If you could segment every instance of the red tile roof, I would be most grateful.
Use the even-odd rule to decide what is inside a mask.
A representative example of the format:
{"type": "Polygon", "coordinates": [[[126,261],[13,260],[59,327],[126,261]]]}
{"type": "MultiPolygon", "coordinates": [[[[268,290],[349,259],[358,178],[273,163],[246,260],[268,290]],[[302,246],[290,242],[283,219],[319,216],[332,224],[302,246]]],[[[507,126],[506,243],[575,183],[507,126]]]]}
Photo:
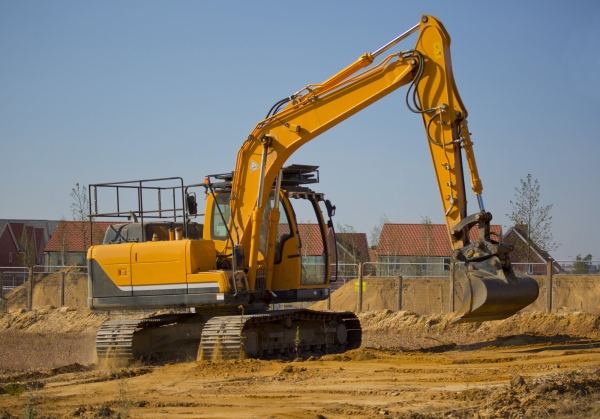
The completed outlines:
{"type": "MultiPolygon", "coordinates": [[[[336,233],[336,239],[339,246],[341,246],[349,252],[358,258],[359,261],[365,262],[369,261],[369,252],[367,238],[366,233],[336,233]]],[[[340,254],[339,256],[343,261],[344,256],[340,254]]]]}
{"type": "Polygon", "coordinates": [[[314,256],[323,254],[323,244],[321,232],[320,228],[318,224],[298,224],[298,229],[301,241],[302,246],[301,253],[303,255],[312,255],[314,256]]]}
{"type": "MultiPolygon", "coordinates": [[[[424,224],[390,224],[383,225],[377,249],[377,255],[413,256],[424,255],[446,257],[450,256],[452,252],[448,235],[448,231],[445,224],[431,224],[430,244],[427,243],[427,234],[424,224]]],[[[491,225],[491,239],[499,241],[501,234],[501,225],[491,225]]],[[[478,237],[478,227],[476,226],[471,229],[469,234],[471,241],[476,241],[478,237]]]]}
{"type": "MultiPolygon", "coordinates": [[[[90,232],[90,223],[77,221],[61,221],[55,231],[43,252],[56,252],[61,251],[61,239],[65,237],[65,250],[68,252],[83,252],[84,244],[84,236],[86,241],[85,249],[89,248],[90,232]]],[[[114,222],[93,222],[93,245],[101,244],[107,229],[114,222]]]]}

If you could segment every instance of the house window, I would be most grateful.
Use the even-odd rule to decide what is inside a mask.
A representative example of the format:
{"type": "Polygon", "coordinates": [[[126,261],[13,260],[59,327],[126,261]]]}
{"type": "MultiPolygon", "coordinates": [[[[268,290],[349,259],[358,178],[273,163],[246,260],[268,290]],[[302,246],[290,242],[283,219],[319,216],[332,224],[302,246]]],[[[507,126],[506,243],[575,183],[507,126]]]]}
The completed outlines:
{"type": "Polygon", "coordinates": [[[449,272],[450,270],[450,259],[448,258],[444,258],[443,261],[443,271],[445,272],[449,272]]]}
{"type": "Polygon", "coordinates": [[[528,264],[528,274],[533,274],[534,272],[534,265],[532,264],[528,264]]]}
{"type": "Polygon", "coordinates": [[[12,252],[9,252],[9,262],[12,262],[12,252]]]}

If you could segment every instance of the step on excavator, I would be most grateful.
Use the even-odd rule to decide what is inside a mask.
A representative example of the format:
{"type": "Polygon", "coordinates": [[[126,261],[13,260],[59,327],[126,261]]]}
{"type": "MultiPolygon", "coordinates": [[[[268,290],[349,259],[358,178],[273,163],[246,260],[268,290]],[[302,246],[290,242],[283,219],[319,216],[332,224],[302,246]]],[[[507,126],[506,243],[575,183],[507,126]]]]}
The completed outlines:
{"type": "Polygon", "coordinates": [[[94,310],[172,310],[176,311],[135,320],[106,322],[98,332],[96,344],[99,357],[179,359],[230,359],[242,357],[266,358],[339,352],[361,346],[361,326],[354,312],[322,312],[299,308],[273,309],[275,305],[326,300],[330,291],[331,269],[336,250],[332,219],[336,208],[311,186],[319,182],[317,166],[284,165],[300,147],[351,116],[407,84],[406,105],[410,111],[421,116],[439,190],[454,260],[464,267],[455,272],[465,294],[452,322],[479,322],[507,318],[536,300],[539,288],[535,280],[513,270],[509,256],[512,248],[490,238],[491,213],[486,211],[465,110],[452,74],[449,36],[439,19],[423,14],[418,24],[372,53],[368,53],[321,84],[312,84],[275,103],[239,148],[234,172],[207,176],[203,183],[186,185],[181,178],[156,179],[90,185],[90,218],[127,218],[133,222],[111,225],[102,245],[91,246],[88,252],[89,291],[88,306],[94,310]],[[319,227],[309,240],[298,222],[292,201],[303,200],[313,210],[319,227]],[[466,162],[479,211],[468,215],[463,158],[466,162]],[[375,63],[376,58],[412,34],[418,32],[415,48],[391,54],[375,63]],[[116,194],[116,211],[99,211],[98,197],[110,189],[116,194]],[[138,204],[124,209],[123,193],[133,192],[138,204]],[[198,213],[197,194],[206,196],[205,214],[198,213]],[[306,247],[316,243],[321,255],[307,257],[306,247]],[[150,195],[158,197],[153,205],[144,201],[150,195]],[[469,232],[476,226],[477,240],[471,240],[469,232]],[[195,222],[202,214],[204,223],[195,222]]]}

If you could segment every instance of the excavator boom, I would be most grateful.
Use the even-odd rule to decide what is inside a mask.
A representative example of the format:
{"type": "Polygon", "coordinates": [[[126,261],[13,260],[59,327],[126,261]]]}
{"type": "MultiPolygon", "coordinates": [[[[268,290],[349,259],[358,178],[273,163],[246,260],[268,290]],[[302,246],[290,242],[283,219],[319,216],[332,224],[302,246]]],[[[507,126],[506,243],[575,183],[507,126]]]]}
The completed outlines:
{"type": "MultiPolygon", "coordinates": [[[[483,270],[502,281],[494,286],[486,287],[494,282],[466,271],[466,298],[456,320],[465,321],[471,319],[479,321],[488,318],[508,317],[535,300],[538,294],[537,283],[529,277],[516,277],[512,270],[508,256],[510,249],[490,241],[489,232],[490,213],[485,212],[482,195],[483,187],[478,171],[467,121],[468,114],[458,92],[452,71],[450,48],[450,37],[441,23],[432,16],[424,15],[419,23],[375,52],[362,55],[357,61],[322,83],[310,85],[274,105],[266,118],[258,123],[238,152],[231,194],[231,219],[229,227],[240,240],[232,246],[242,246],[247,251],[248,277],[251,289],[255,287],[257,270],[263,262],[259,261],[259,241],[267,196],[263,193],[266,184],[270,189],[283,165],[296,150],[319,135],[404,85],[410,85],[406,99],[408,108],[413,112],[421,115],[437,181],[450,241],[458,261],[465,262],[466,269],[483,270]],[[376,57],[417,30],[419,35],[414,49],[389,55],[376,65],[372,64],[376,57]],[[477,216],[468,217],[463,162],[463,151],[469,171],[471,188],[479,205],[477,216]],[[477,251],[469,251],[469,230],[476,224],[482,232],[477,251]]],[[[267,256],[267,273],[273,270],[271,259],[267,256]]]]}

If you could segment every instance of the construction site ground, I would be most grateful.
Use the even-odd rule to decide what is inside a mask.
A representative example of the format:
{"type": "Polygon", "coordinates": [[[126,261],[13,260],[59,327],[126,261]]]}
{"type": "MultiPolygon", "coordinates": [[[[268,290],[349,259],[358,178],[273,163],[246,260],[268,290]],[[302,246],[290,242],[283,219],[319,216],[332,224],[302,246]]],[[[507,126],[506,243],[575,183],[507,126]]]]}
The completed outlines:
{"type": "MultiPolygon", "coordinates": [[[[302,359],[253,360],[249,359],[233,361],[209,360],[162,365],[138,363],[126,366],[113,361],[98,363],[94,348],[95,332],[104,321],[128,316],[71,308],[46,306],[29,311],[16,309],[0,312],[0,419],[35,417],[41,419],[78,417],[83,418],[308,418],[312,419],[365,418],[561,418],[600,417],[600,316],[564,307],[552,314],[527,310],[503,321],[453,325],[450,314],[419,315],[411,311],[373,310],[358,314],[364,331],[361,348],[341,354],[325,354],[302,359]]],[[[355,304],[348,283],[337,299],[347,298],[347,305],[355,304]]],[[[375,296],[377,291],[374,281],[369,289],[375,296]]]]}
{"type": "Polygon", "coordinates": [[[343,354],[328,354],[307,359],[200,361],[163,365],[137,364],[126,366],[113,362],[97,364],[93,346],[95,329],[106,319],[118,317],[84,311],[46,308],[29,312],[16,311],[0,314],[0,408],[0,418],[22,418],[28,406],[36,405],[39,418],[81,417],[86,418],[118,417],[151,418],[187,417],[194,418],[464,418],[593,417],[600,414],[600,347],[599,316],[581,312],[553,314],[523,313],[503,321],[480,324],[450,325],[448,316],[422,316],[409,312],[375,311],[360,314],[364,330],[363,347],[343,354]]]}

